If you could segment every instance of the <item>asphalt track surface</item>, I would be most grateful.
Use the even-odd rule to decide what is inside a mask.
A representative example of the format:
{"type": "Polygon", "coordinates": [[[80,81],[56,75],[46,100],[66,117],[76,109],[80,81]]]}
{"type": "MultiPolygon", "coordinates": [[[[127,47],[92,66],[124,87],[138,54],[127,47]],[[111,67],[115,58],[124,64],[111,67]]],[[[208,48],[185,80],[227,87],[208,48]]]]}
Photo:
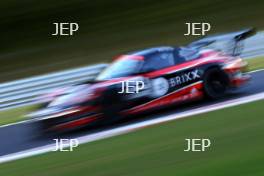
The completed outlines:
{"type": "Polygon", "coordinates": [[[159,118],[163,116],[171,114],[175,114],[186,111],[192,109],[219,102],[223,102],[232,99],[245,96],[252,95],[259,93],[264,92],[264,71],[251,72],[252,78],[249,84],[237,90],[230,93],[222,99],[215,101],[211,101],[205,100],[187,104],[178,106],[173,108],[167,109],[157,113],[140,117],[136,117],[136,120],[131,118],[132,119],[125,120],[114,125],[101,127],[98,129],[86,129],[80,130],[76,132],[65,134],[57,136],[43,137],[39,137],[39,131],[36,124],[32,122],[15,124],[10,126],[0,127],[0,137],[1,141],[0,146],[0,157],[4,155],[10,154],[50,144],[54,143],[54,138],[74,138],[103,131],[109,129],[121,126],[151,119],[159,118]]]}

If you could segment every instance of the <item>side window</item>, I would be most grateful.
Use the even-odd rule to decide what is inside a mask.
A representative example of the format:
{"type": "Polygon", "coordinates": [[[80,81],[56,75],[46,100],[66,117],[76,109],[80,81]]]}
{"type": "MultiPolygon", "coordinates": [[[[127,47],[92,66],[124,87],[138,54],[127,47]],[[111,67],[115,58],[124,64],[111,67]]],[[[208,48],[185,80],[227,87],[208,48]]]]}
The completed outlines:
{"type": "Polygon", "coordinates": [[[185,62],[186,61],[184,56],[182,56],[179,48],[175,48],[173,52],[175,61],[176,64],[180,64],[185,62]]]}
{"type": "Polygon", "coordinates": [[[176,48],[174,51],[175,62],[178,64],[182,64],[181,63],[189,61],[194,60],[200,57],[199,51],[195,49],[189,48],[185,48],[181,47],[183,48],[176,48]]]}
{"type": "Polygon", "coordinates": [[[173,54],[172,52],[159,52],[161,53],[156,53],[149,55],[145,61],[144,65],[143,66],[142,70],[146,72],[151,71],[153,71],[161,69],[172,66],[175,64],[173,54]]]}

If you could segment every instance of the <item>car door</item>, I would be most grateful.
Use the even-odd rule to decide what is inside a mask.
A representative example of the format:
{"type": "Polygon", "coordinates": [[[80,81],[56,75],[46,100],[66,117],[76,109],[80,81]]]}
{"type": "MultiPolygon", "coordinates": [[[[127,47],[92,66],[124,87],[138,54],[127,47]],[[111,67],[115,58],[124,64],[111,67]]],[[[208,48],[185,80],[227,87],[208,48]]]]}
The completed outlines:
{"type": "Polygon", "coordinates": [[[153,53],[150,55],[148,55],[146,60],[142,68],[142,71],[145,72],[147,77],[150,76],[149,79],[151,90],[149,96],[149,97],[153,99],[161,97],[165,95],[170,92],[169,88],[169,84],[168,80],[169,78],[167,74],[163,74],[162,71],[172,67],[175,66],[175,60],[173,52],[173,50],[169,50],[171,51],[164,51],[153,53]],[[150,75],[154,74],[154,76],[150,75]]]}
{"type": "Polygon", "coordinates": [[[194,67],[188,67],[188,64],[199,57],[195,51],[187,49],[181,48],[176,48],[171,51],[161,52],[150,60],[150,62],[146,63],[145,69],[151,71],[146,75],[150,78],[152,90],[151,95],[152,98],[159,98],[168,94],[179,91],[181,89],[183,89],[188,86],[201,79],[200,71],[194,67]]]}

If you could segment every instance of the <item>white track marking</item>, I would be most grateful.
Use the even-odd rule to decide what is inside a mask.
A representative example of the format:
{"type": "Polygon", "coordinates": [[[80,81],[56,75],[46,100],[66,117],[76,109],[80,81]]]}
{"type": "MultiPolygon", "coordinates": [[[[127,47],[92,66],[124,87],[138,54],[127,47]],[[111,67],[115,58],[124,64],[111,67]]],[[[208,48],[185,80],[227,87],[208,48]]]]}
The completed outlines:
{"type": "MultiPolygon", "coordinates": [[[[201,107],[190,110],[183,112],[170,115],[157,118],[133,124],[104,131],[92,134],[91,134],[76,138],[79,142],[81,144],[87,143],[98,140],[127,133],[145,127],[162,123],[182,118],[184,118],[195,115],[225,108],[239,105],[259,100],[263,100],[264,98],[264,92],[252,95],[234,99],[201,107]]],[[[50,144],[44,146],[31,149],[19,152],[6,155],[0,157],[0,163],[2,163],[33,156],[49,152],[55,149],[55,144],[50,144]]]]}
{"type": "Polygon", "coordinates": [[[261,71],[264,71],[264,67],[263,69],[259,69],[248,72],[249,73],[253,73],[261,71]]]}
{"type": "Polygon", "coordinates": [[[7,124],[3,125],[0,126],[0,128],[2,128],[15,125],[21,124],[33,121],[30,119],[26,120],[25,120],[17,122],[7,124]]]}

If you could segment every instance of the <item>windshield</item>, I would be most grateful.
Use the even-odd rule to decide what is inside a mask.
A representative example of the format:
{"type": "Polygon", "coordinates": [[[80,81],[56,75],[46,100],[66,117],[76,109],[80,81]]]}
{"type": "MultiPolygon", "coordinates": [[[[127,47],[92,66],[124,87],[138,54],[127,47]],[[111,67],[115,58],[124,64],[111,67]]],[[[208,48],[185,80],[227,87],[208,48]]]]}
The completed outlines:
{"type": "Polygon", "coordinates": [[[97,80],[107,80],[109,79],[123,77],[132,75],[138,72],[141,67],[143,63],[143,61],[142,60],[134,59],[119,59],[105,69],[104,71],[100,73],[96,79],[97,80]]]}

